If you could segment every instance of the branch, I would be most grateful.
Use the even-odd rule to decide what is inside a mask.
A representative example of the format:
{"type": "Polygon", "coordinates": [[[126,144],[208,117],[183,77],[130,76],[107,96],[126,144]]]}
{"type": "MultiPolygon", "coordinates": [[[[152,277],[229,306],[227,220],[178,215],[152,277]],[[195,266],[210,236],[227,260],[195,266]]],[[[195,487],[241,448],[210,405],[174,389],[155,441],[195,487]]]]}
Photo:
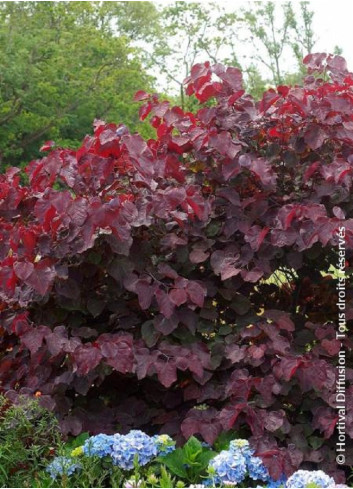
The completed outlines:
{"type": "Polygon", "coordinates": [[[0,121],[0,125],[2,125],[6,123],[21,112],[22,108],[23,108],[21,99],[19,98],[15,98],[12,103],[12,106],[10,110],[0,121]]]}

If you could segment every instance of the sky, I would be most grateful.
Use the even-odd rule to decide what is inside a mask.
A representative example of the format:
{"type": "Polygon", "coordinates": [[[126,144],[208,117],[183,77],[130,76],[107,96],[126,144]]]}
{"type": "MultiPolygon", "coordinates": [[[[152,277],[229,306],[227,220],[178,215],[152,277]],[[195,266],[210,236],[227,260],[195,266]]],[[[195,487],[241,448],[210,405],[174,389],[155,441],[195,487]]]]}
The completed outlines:
{"type": "MultiPolygon", "coordinates": [[[[347,61],[349,70],[353,71],[353,0],[309,0],[310,8],[314,11],[313,26],[318,39],[315,48],[315,52],[325,52],[330,53],[336,45],[343,49],[343,55],[347,61]]],[[[253,3],[257,1],[231,0],[219,0],[217,3],[225,5],[230,10],[234,10],[239,6],[244,6],[253,3]]],[[[291,0],[292,5],[299,5],[301,0],[291,0]]],[[[274,3],[280,4],[284,1],[278,1],[274,0],[274,3]]]]}
{"type": "MultiPolygon", "coordinates": [[[[313,52],[320,52],[333,53],[335,45],[343,50],[342,55],[346,58],[349,70],[353,72],[353,0],[309,0],[310,10],[314,11],[313,25],[316,41],[313,52]]],[[[236,47],[236,56],[244,70],[251,62],[254,53],[250,44],[244,40],[236,47]]],[[[227,12],[236,12],[241,8],[251,9],[251,5],[259,2],[252,0],[217,0],[218,4],[223,6],[227,12]]],[[[297,72],[297,63],[291,50],[287,47],[281,62],[281,71],[291,73],[297,72]]],[[[183,44],[187,45],[187,38],[170,40],[172,47],[176,42],[176,50],[183,54],[184,50],[183,44]]],[[[254,61],[264,79],[272,79],[270,71],[258,61],[254,61]]],[[[168,86],[169,90],[178,90],[178,85],[165,81],[163,74],[159,76],[160,84],[164,87],[168,86]]],[[[184,78],[181,72],[183,64],[182,59],[172,57],[172,64],[176,67],[181,67],[179,78],[184,78]]],[[[301,0],[292,0],[291,2],[295,11],[299,12],[301,0]]],[[[278,8],[276,16],[276,21],[279,28],[281,21],[281,8],[278,8]]],[[[202,52],[196,58],[195,62],[204,62],[206,53],[202,52]]],[[[156,5],[171,5],[173,0],[159,0],[156,5]]],[[[227,47],[219,51],[218,57],[222,60],[222,55],[227,57],[227,47]]],[[[206,0],[195,2],[195,0],[187,0],[187,3],[199,3],[204,4],[213,3],[206,0]]],[[[278,5],[282,4],[284,0],[271,0],[278,5]]],[[[259,47],[259,54],[264,55],[259,47]]],[[[243,37],[240,34],[239,39],[243,37]]]]}
{"type": "MultiPolygon", "coordinates": [[[[314,52],[321,52],[332,53],[335,46],[342,48],[343,52],[342,54],[347,61],[349,71],[353,71],[353,0],[309,0],[310,8],[314,11],[313,28],[317,38],[316,44],[314,48],[314,52]]],[[[220,4],[225,6],[228,11],[235,11],[240,7],[245,7],[249,5],[257,3],[256,0],[215,0],[220,4]]],[[[248,55],[249,45],[239,46],[240,61],[242,61],[242,55],[248,55]]],[[[283,68],[287,71],[293,71],[294,62],[293,59],[287,59],[287,67],[284,63],[283,68]]],[[[158,5],[169,5],[174,2],[170,0],[150,0],[158,5]]],[[[206,0],[185,0],[189,3],[210,3],[206,0]]],[[[264,68],[258,65],[264,77],[269,77],[264,68]]],[[[291,4],[299,6],[301,0],[291,0],[291,4]]],[[[281,4],[284,0],[271,0],[275,3],[281,4]]],[[[206,61],[202,59],[196,61],[206,61]]]]}
{"type": "Polygon", "coordinates": [[[352,27],[353,17],[353,1],[349,0],[312,0],[310,3],[312,10],[315,12],[313,21],[314,23],[314,31],[317,32],[319,38],[316,47],[319,52],[330,52],[333,46],[337,45],[343,49],[343,55],[347,61],[349,70],[353,72],[353,31],[352,27]]]}

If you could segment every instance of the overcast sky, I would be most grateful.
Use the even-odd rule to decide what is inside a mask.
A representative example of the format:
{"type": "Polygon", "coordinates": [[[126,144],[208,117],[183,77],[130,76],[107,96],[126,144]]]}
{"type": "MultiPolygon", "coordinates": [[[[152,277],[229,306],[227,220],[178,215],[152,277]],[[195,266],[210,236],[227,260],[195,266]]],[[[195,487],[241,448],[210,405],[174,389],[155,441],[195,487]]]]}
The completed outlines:
{"type": "MultiPolygon", "coordinates": [[[[332,52],[336,45],[343,49],[343,55],[346,59],[348,63],[348,68],[353,72],[353,0],[309,0],[310,7],[314,12],[313,25],[318,41],[315,47],[315,52],[332,52]]],[[[219,0],[217,3],[225,5],[231,10],[236,10],[237,6],[241,6],[258,2],[249,0],[246,2],[243,0],[219,0]]],[[[291,0],[292,5],[300,4],[300,0],[291,0]]],[[[274,3],[280,4],[285,2],[274,0],[274,3]]]]}
{"type": "MultiPolygon", "coordinates": [[[[313,22],[313,29],[316,41],[313,51],[320,52],[333,53],[335,45],[343,50],[342,55],[346,58],[349,70],[353,72],[353,0],[309,0],[310,8],[314,13],[313,22]]],[[[244,69],[249,65],[254,54],[253,48],[249,42],[243,41],[237,46],[236,55],[238,60],[244,69]]],[[[266,0],[259,2],[255,0],[219,0],[216,2],[230,12],[236,12],[242,7],[248,9],[251,4],[260,3],[266,3],[266,0]]],[[[297,64],[292,51],[288,47],[281,60],[281,71],[292,73],[297,70],[297,64]]],[[[171,45],[176,44],[176,50],[183,54],[187,39],[177,39],[171,40],[171,45]]],[[[158,75],[159,84],[164,87],[168,84],[169,90],[178,90],[178,86],[167,82],[164,76],[158,75]]],[[[254,62],[264,78],[271,79],[270,71],[258,62],[254,62]]],[[[175,68],[175,63],[183,70],[183,64],[177,57],[167,61],[167,66],[170,61],[175,68]]],[[[278,8],[276,12],[276,23],[280,28],[282,9],[278,8]]],[[[299,12],[301,0],[292,0],[294,11],[299,12]]],[[[200,52],[197,56],[195,62],[202,62],[206,61],[204,52],[200,52]]],[[[157,4],[162,5],[175,3],[171,0],[159,0],[157,4]]],[[[189,3],[199,3],[206,4],[213,2],[206,1],[185,0],[189,3]]],[[[224,47],[225,51],[221,49],[218,56],[222,59],[222,54],[229,54],[224,47]]],[[[279,6],[285,2],[281,0],[271,0],[279,6]]],[[[263,57],[262,48],[259,52],[263,57]]]]}
{"type": "Polygon", "coordinates": [[[330,52],[336,44],[343,49],[343,55],[346,59],[348,63],[348,68],[353,72],[353,1],[349,0],[313,0],[310,2],[312,10],[315,12],[314,19],[314,30],[320,38],[315,49],[324,52],[330,52]]]}

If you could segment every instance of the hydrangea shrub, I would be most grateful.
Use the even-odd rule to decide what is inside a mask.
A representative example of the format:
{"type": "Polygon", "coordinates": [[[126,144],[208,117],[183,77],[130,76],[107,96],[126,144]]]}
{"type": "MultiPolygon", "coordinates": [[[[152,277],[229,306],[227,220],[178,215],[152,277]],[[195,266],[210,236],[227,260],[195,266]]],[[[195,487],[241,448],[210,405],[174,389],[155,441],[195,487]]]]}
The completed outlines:
{"type": "Polygon", "coordinates": [[[248,477],[253,480],[258,481],[268,482],[270,478],[268,471],[259,457],[254,456],[254,450],[250,448],[248,440],[236,440],[231,442],[228,450],[223,450],[211,460],[209,466],[211,475],[213,473],[211,477],[212,486],[218,485],[223,486],[231,484],[237,485],[242,482],[248,477]]]}
{"type": "MultiPolygon", "coordinates": [[[[240,70],[207,63],[194,66],[186,83],[188,93],[200,100],[200,111],[189,113],[142,91],[136,94],[142,120],[149,117],[157,136],[147,141],[120,125],[96,121],[94,135],[86,137],[78,151],[44,146],[47,156],[28,165],[24,180],[18,168],[9,168],[0,178],[0,390],[37,395],[58,414],[64,432],[75,434],[88,430],[94,434],[143,428],[150,434],[165,432],[182,439],[195,434],[211,444],[222,431],[233,429],[249,440],[274,479],[292,474],[302,462],[334,473],[336,363],[341,341],[336,340],[337,300],[336,279],[327,273],[332,265],[337,267],[338,231],[345,225],[346,271],[352,270],[353,77],[341,56],[312,55],[304,60],[309,72],[302,86],[270,88],[258,103],[243,91],[240,70]]],[[[348,328],[353,323],[352,285],[347,284],[346,318],[348,328]]],[[[353,402],[352,370],[348,367],[346,400],[348,406],[353,402]]],[[[353,415],[346,418],[347,437],[353,437],[353,415]]],[[[347,366],[351,368],[351,342],[345,339],[347,366]]],[[[347,464],[353,464],[352,455],[347,451],[347,464]]]]}
{"type": "Polygon", "coordinates": [[[81,467],[79,463],[75,463],[72,459],[62,456],[57,456],[47,467],[47,471],[52,479],[55,479],[59,477],[64,476],[70,477],[75,471],[80,470],[81,467]]]}
{"type": "Polygon", "coordinates": [[[150,436],[139,430],[131,430],[127,435],[118,434],[110,435],[99,434],[86,439],[84,444],[71,451],[70,456],[56,456],[46,468],[52,480],[58,483],[62,479],[76,487],[76,483],[82,484],[82,477],[88,474],[89,488],[100,476],[100,487],[111,487],[105,475],[112,474],[114,468],[118,468],[118,487],[238,487],[239,485],[249,487],[260,487],[308,488],[349,487],[343,484],[336,484],[334,479],[321,470],[298,470],[287,479],[284,474],[276,481],[271,478],[267,469],[259,457],[254,456],[254,451],[247,440],[241,439],[233,440],[227,449],[221,450],[218,454],[209,447],[203,447],[201,442],[194,437],[190,438],[182,448],[175,449],[175,442],[167,435],[150,436]],[[188,471],[193,466],[196,471],[188,471]]]}
{"type": "Polygon", "coordinates": [[[334,487],[335,483],[334,479],[326,474],[322,471],[316,471],[298,470],[287,480],[286,485],[287,488],[294,488],[317,487],[323,488],[330,487],[334,487]]]}

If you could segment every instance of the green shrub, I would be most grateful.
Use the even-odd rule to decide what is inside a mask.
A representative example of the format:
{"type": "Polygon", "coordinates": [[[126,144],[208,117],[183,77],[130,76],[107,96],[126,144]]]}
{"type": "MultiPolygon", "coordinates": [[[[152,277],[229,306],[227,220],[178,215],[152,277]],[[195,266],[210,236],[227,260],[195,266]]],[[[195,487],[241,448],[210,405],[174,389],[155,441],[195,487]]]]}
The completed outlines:
{"type": "Polygon", "coordinates": [[[62,440],[57,420],[53,414],[41,406],[37,400],[24,397],[18,398],[15,404],[4,396],[0,396],[0,487],[37,487],[38,472],[43,470],[48,463],[48,460],[58,453],[62,440]]]}

